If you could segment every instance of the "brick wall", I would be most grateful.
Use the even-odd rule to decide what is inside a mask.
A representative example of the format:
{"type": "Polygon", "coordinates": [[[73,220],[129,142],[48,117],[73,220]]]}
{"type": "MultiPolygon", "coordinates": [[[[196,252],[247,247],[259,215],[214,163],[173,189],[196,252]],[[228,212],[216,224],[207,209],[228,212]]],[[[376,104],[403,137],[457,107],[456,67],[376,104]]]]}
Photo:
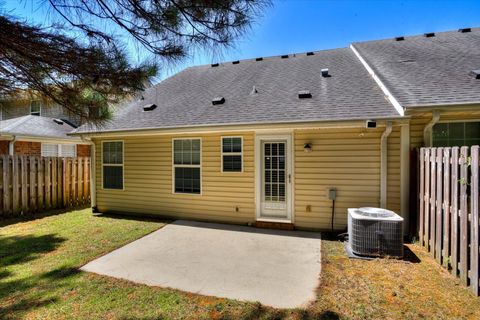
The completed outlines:
{"type": "Polygon", "coordinates": [[[9,142],[7,141],[0,141],[0,155],[8,155],[9,153],[9,142]]]}
{"type": "Polygon", "coordinates": [[[14,145],[14,154],[17,155],[40,156],[41,154],[41,143],[39,142],[16,141],[14,145]]]}
{"type": "Polygon", "coordinates": [[[77,157],[90,157],[90,145],[79,145],[81,144],[77,145],[77,157]]]}

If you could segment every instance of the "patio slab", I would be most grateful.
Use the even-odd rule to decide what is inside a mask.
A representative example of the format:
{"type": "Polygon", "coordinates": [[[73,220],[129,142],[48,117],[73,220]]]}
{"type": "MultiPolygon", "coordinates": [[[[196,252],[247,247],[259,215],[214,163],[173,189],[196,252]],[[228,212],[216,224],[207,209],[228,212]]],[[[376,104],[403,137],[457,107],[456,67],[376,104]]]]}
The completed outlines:
{"type": "Polygon", "coordinates": [[[320,250],[320,233],[258,229],[250,227],[197,222],[178,220],[144,237],[95,260],[83,266],[82,270],[108,276],[126,279],[135,282],[154,286],[169,287],[185,291],[201,294],[247,301],[258,301],[263,304],[280,308],[302,307],[315,298],[321,269],[320,250]]]}

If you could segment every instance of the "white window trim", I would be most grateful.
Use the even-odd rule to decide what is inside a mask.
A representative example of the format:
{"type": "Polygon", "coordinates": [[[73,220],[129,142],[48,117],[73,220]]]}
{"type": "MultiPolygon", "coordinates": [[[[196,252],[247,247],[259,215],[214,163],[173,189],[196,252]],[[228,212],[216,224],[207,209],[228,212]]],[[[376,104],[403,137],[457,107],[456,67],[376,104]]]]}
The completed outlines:
{"type": "MultiPolygon", "coordinates": [[[[480,119],[478,118],[474,118],[476,119],[459,119],[445,120],[441,120],[435,123],[436,126],[436,124],[445,123],[459,123],[476,122],[480,122],[480,119]]],[[[433,146],[433,127],[429,130],[430,132],[430,136],[429,138],[430,142],[430,146],[433,146]]]]}
{"type": "Polygon", "coordinates": [[[50,157],[55,157],[64,158],[64,156],[62,154],[62,146],[68,145],[69,146],[74,146],[74,153],[73,158],[77,157],[77,149],[76,144],[67,144],[63,143],[63,144],[56,143],[42,142],[41,145],[41,156],[43,157],[47,157],[49,156],[44,156],[43,154],[45,146],[46,145],[56,145],[57,147],[57,152],[56,156],[52,156],[50,157]]]}
{"type": "Polygon", "coordinates": [[[221,136],[220,139],[221,161],[221,171],[222,173],[233,174],[243,173],[244,171],[244,160],[243,153],[244,149],[243,142],[243,136],[221,136]],[[224,155],[235,156],[241,156],[241,170],[239,171],[224,171],[223,164],[224,163],[223,159],[224,155]],[[241,152],[224,152],[223,149],[223,139],[226,138],[240,138],[241,140],[241,152]]]}
{"type": "Polygon", "coordinates": [[[125,154],[125,144],[123,140],[104,140],[106,141],[102,141],[101,148],[101,184],[102,190],[123,191],[125,190],[125,169],[124,165],[125,161],[124,162],[125,154]],[[103,155],[104,145],[105,143],[109,143],[112,142],[121,142],[122,144],[122,164],[107,164],[105,165],[103,162],[103,155]],[[122,173],[122,189],[108,188],[107,189],[104,185],[104,166],[115,166],[121,167],[123,168],[122,173]]]}
{"type": "Polygon", "coordinates": [[[41,116],[42,114],[42,102],[41,100],[32,100],[30,103],[30,115],[34,115],[32,113],[32,106],[33,102],[37,102],[38,101],[39,103],[39,109],[38,114],[39,112],[38,116],[41,116]]]}
{"type": "Polygon", "coordinates": [[[203,174],[202,165],[203,161],[202,156],[203,158],[202,151],[202,137],[189,137],[185,138],[172,138],[171,156],[172,160],[171,159],[172,165],[172,194],[178,195],[195,196],[201,196],[203,193],[203,174]],[[175,167],[194,168],[200,168],[200,193],[195,193],[175,192],[175,167]],[[175,164],[174,157],[175,151],[174,146],[177,140],[200,140],[200,165],[191,165],[175,164]]]}

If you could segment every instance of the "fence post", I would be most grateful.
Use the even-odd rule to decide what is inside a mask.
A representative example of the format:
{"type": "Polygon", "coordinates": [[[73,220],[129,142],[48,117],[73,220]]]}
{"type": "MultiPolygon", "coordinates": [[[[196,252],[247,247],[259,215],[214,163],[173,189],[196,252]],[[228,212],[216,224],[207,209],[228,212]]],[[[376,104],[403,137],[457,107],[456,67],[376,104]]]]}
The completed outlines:
{"type": "Polygon", "coordinates": [[[471,197],[470,195],[471,203],[471,221],[470,228],[471,226],[470,235],[470,259],[471,263],[470,272],[470,285],[474,294],[479,295],[479,275],[480,271],[479,264],[480,264],[479,257],[479,236],[479,195],[479,146],[473,146],[471,149],[471,197]]]}
{"type": "Polygon", "coordinates": [[[10,198],[11,200],[11,173],[10,158],[8,155],[4,155],[3,158],[3,211],[4,215],[6,215],[10,213],[11,203],[10,198]]]}
{"type": "Polygon", "coordinates": [[[460,279],[463,284],[467,286],[468,278],[468,241],[467,237],[468,231],[468,217],[467,196],[468,174],[467,162],[468,156],[468,147],[465,146],[460,148],[460,157],[459,161],[460,165],[460,279]]]}

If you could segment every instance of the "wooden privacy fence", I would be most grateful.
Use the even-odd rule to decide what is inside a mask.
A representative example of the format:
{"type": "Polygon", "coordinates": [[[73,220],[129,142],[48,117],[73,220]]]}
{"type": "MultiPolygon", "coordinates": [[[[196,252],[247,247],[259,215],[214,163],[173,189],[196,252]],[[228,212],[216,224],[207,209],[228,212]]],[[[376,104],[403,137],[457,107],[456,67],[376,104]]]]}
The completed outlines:
{"type": "Polygon", "coordinates": [[[470,287],[475,294],[479,296],[479,146],[472,147],[432,148],[421,148],[420,152],[419,219],[419,242],[433,255],[437,262],[450,269],[453,275],[458,276],[463,284],[470,287]]]}
{"type": "Polygon", "coordinates": [[[90,201],[90,161],[89,157],[67,158],[28,156],[10,156],[6,155],[0,157],[0,167],[2,171],[0,178],[0,217],[16,216],[23,214],[39,212],[52,209],[64,208],[87,205],[90,201]]]}

